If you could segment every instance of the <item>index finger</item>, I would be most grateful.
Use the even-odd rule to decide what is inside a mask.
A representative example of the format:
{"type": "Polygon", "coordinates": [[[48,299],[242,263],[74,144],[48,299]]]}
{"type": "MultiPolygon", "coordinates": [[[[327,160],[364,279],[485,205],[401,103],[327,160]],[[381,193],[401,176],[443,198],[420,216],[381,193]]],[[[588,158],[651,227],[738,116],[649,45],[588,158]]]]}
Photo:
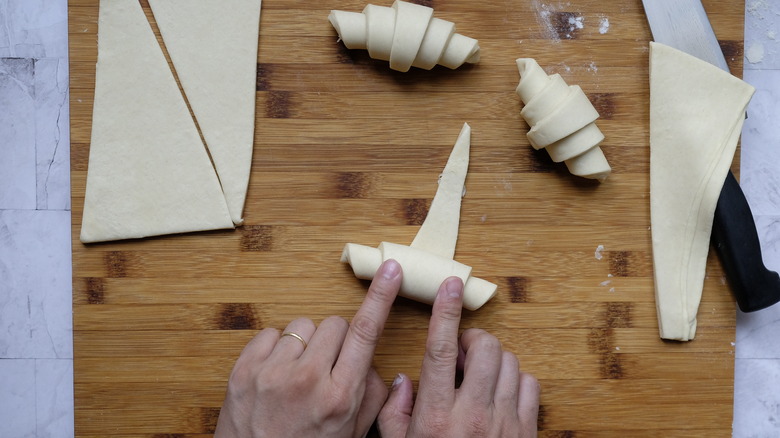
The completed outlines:
{"type": "Polygon", "coordinates": [[[348,381],[353,381],[360,376],[365,376],[370,369],[375,349],[380,337],[391,308],[400,288],[402,275],[400,264],[394,260],[387,260],[381,265],[369,287],[366,297],[350,323],[339,357],[332,371],[333,377],[340,377],[348,381]]]}
{"type": "Polygon", "coordinates": [[[463,282],[458,277],[450,277],[443,282],[437,294],[433,307],[429,328],[425,354],[422,366],[418,394],[418,401],[428,405],[443,407],[449,407],[454,403],[456,371],[459,353],[458,332],[462,310],[463,294],[463,282]]]}

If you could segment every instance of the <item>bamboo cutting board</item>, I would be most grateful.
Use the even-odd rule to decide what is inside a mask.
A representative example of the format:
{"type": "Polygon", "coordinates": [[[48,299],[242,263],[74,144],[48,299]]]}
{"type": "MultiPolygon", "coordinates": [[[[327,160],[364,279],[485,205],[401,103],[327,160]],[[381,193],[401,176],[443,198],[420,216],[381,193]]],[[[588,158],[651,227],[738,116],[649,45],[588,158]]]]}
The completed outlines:
{"type": "MultiPolygon", "coordinates": [[[[232,364],[247,341],[262,327],[282,328],[295,317],[353,316],[367,287],[338,258],[345,242],[376,245],[384,240],[408,245],[415,235],[436,190],[436,181],[464,121],[472,125],[472,153],[456,260],[474,267],[475,275],[499,284],[498,296],[477,312],[466,312],[461,328],[478,327],[491,331],[520,358],[522,368],[540,378],[542,393],[539,427],[541,437],[731,437],[734,358],[735,305],[717,257],[710,257],[696,340],[685,344],[659,340],[654,303],[649,217],[648,82],[648,28],[640,1],[427,1],[439,17],[455,22],[459,32],[479,39],[483,58],[476,66],[397,73],[360,51],[345,51],[327,20],[329,9],[361,11],[365,3],[352,0],[264,0],[257,77],[257,122],[252,173],[243,227],[233,230],[84,246],[78,241],[88,160],[97,40],[98,0],[70,0],[71,123],[73,204],[74,326],[76,436],[151,437],[196,436],[213,432],[232,364]],[[604,184],[578,179],[529,146],[514,89],[519,79],[514,61],[518,57],[535,57],[542,66],[585,90],[602,116],[598,123],[607,138],[602,147],[614,170],[604,184]]],[[[374,364],[388,383],[399,371],[418,379],[430,307],[399,298],[391,314],[374,364]]],[[[723,0],[704,3],[734,72],[741,72],[744,3],[723,0]]]]}

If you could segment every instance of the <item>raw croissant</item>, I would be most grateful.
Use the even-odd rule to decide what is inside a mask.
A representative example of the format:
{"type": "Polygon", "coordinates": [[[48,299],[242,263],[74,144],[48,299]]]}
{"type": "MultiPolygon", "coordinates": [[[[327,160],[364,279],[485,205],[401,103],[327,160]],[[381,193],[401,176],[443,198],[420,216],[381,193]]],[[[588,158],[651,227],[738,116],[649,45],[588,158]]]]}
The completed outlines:
{"type": "Polygon", "coordinates": [[[535,60],[530,58],[521,58],[516,60],[521,78],[516,90],[524,104],[521,114],[531,128],[527,134],[530,143],[536,150],[544,148],[555,162],[564,161],[571,173],[578,176],[603,181],[610,173],[611,169],[599,145],[605,138],[595,123],[599,115],[581,88],[575,85],[569,87],[559,74],[548,76],[535,60]]]}
{"type": "Polygon", "coordinates": [[[455,25],[451,22],[433,17],[433,8],[397,0],[390,7],[368,4],[361,13],[336,10],[332,10],[328,18],[331,23],[348,49],[367,49],[371,58],[389,61],[391,69],[406,72],[412,66],[428,70],[439,64],[454,70],[464,63],[475,63],[479,61],[479,48],[477,40],[455,33],[455,25]]]}

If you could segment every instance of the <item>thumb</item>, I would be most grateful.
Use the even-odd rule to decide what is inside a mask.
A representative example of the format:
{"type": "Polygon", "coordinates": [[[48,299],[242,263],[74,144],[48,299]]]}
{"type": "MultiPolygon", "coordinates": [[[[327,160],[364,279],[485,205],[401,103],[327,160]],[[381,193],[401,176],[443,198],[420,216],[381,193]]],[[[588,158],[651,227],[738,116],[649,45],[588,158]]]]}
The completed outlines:
{"type": "Polygon", "coordinates": [[[399,373],[392,385],[388,397],[377,418],[377,424],[380,434],[384,438],[402,438],[406,436],[407,430],[411,422],[411,418],[413,405],[413,388],[408,376],[399,373]]]}

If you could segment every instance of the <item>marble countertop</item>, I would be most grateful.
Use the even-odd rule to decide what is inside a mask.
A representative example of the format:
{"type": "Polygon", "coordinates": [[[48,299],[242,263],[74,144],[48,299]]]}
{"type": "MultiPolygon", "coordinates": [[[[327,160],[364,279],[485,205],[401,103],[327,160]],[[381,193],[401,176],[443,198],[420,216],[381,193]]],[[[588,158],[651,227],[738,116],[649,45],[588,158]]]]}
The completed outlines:
{"type": "MultiPolygon", "coordinates": [[[[70,223],[67,0],[0,0],[0,437],[72,437],[74,433],[70,223]]],[[[767,267],[780,272],[780,123],[780,40],[776,30],[780,28],[780,0],[746,0],[744,79],[757,88],[743,131],[741,157],[741,184],[754,214],[767,267]]],[[[780,437],[780,305],[747,315],[738,311],[736,336],[734,422],[733,436],[741,438],[780,437]]]]}

